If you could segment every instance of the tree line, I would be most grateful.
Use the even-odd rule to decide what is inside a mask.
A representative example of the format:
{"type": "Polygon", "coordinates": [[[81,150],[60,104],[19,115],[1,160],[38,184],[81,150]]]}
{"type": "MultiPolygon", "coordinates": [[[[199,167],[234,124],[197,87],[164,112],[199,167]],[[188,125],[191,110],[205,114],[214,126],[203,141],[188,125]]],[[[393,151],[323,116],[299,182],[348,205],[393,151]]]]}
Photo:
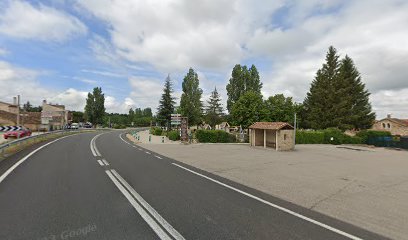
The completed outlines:
{"type": "Polygon", "coordinates": [[[176,102],[173,96],[173,88],[170,76],[166,78],[158,109],[157,120],[161,125],[170,127],[170,115],[175,112],[180,113],[189,119],[189,125],[194,125],[206,122],[213,127],[221,122],[226,120],[235,125],[239,125],[245,128],[257,121],[279,121],[293,123],[295,113],[297,114],[299,127],[316,129],[337,128],[344,130],[349,129],[367,129],[371,127],[375,119],[375,113],[373,113],[369,99],[369,94],[352,59],[347,55],[341,60],[336,49],[331,46],[327,52],[325,62],[317,72],[303,103],[294,102],[292,97],[286,97],[282,94],[271,95],[265,101],[261,91],[263,85],[256,67],[253,65],[249,67],[238,64],[233,68],[229,81],[226,87],[227,93],[227,109],[229,114],[224,113],[220,96],[215,88],[205,106],[201,100],[203,91],[199,86],[198,74],[191,67],[185,76],[182,85],[182,93],[179,107],[174,106],[176,102]]]}

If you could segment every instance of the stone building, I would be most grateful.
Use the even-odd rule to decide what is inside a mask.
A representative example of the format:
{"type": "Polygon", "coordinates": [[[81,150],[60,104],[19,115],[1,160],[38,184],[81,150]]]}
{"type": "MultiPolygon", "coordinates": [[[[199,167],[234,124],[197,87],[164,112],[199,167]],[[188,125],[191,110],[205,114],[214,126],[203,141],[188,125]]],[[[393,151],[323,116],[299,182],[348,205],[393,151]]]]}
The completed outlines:
{"type": "Polygon", "coordinates": [[[17,100],[14,100],[14,103],[12,104],[4,102],[1,102],[0,100],[0,110],[3,111],[16,114],[18,113],[17,103],[15,101],[17,100]]]}
{"type": "Polygon", "coordinates": [[[72,121],[72,116],[68,110],[65,110],[65,106],[63,105],[47,103],[45,99],[42,104],[41,121],[41,129],[49,131],[50,130],[58,130],[63,129],[66,125],[72,121]]]}
{"type": "Polygon", "coordinates": [[[376,121],[372,128],[373,130],[382,131],[387,131],[391,132],[392,135],[407,136],[408,136],[408,119],[404,119],[392,118],[390,114],[385,118],[381,120],[377,121],[376,121]]]}
{"type": "Polygon", "coordinates": [[[250,132],[249,134],[250,146],[261,146],[265,148],[272,148],[278,151],[286,151],[293,150],[295,145],[294,140],[294,129],[289,123],[281,122],[257,122],[249,126],[250,132]]]}
{"type": "Polygon", "coordinates": [[[39,129],[41,122],[41,113],[37,112],[20,112],[19,116],[20,114],[19,124],[17,124],[18,107],[16,101],[16,99],[14,99],[14,103],[12,104],[4,102],[0,102],[0,126],[15,126],[19,125],[32,130],[32,131],[36,131],[39,129]]]}

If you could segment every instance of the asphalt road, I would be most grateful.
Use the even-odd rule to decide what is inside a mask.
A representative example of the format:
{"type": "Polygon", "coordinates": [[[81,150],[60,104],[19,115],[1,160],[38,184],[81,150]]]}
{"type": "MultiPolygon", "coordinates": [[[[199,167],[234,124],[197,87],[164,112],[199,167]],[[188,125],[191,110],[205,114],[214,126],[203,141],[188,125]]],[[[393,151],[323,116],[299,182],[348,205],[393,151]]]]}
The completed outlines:
{"type": "Polygon", "coordinates": [[[87,133],[70,136],[48,144],[27,158],[25,156],[40,146],[32,147],[0,162],[0,239],[35,239],[44,240],[67,239],[224,239],[385,239],[385,238],[346,223],[331,218],[200,170],[146,150],[132,144],[123,138],[121,130],[102,133],[87,133]]]}

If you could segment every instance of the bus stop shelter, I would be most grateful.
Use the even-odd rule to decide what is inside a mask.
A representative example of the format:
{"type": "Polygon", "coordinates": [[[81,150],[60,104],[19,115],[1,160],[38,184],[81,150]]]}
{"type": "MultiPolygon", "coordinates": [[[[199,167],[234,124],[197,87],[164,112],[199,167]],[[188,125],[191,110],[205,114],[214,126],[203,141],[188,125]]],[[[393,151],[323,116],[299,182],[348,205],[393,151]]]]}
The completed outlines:
{"type": "Polygon", "coordinates": [[[283,122],[257,122],[249,126],[250,132],[249,138],[250,142],[250,146],[254,147],[261,146],[265,148],[271,148],[277,151],[286,151],[293,150],[295,145],[294,140],[294,128],[289,123],[283,122]]]}

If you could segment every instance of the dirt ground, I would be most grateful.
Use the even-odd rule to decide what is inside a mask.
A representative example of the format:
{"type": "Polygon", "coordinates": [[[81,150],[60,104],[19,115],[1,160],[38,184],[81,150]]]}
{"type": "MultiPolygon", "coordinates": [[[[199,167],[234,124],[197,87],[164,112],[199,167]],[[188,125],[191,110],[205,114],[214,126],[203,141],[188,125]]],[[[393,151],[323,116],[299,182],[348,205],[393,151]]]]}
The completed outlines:
{"type": "Polygon", "coordinates": [[[252,148],[244,144],[194,144],[190,145],[174,144],[147,144],[139,143],[142,147],[201,169],[207,171],[311,209],[386,236],[397,239],[408,239],[408,152],[384,149],[348,146],[318,145],[297,145],[294,152],[277,152],[273,150],[258,148],[252,148]]]}

